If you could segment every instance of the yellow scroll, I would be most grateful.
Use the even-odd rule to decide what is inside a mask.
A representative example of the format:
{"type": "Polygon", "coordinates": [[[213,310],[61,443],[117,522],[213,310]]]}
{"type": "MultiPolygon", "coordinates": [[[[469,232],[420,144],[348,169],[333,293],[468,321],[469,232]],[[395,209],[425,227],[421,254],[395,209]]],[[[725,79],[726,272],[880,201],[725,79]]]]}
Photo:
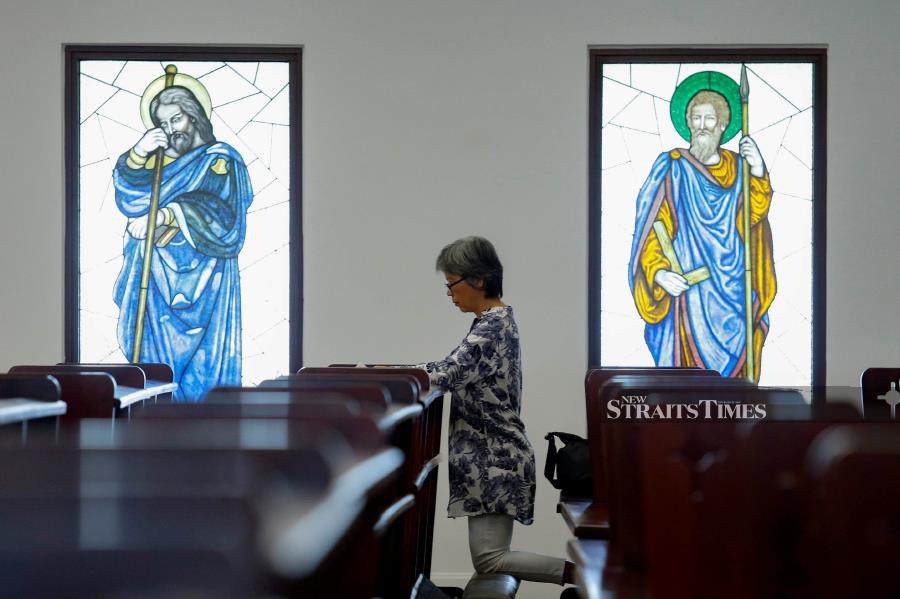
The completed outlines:
{"type": "Polygon", "coordinates": [[[683,276],[687,281],[689,285],[694,285],[709,278],[710,274],[708,268],[703,266],[686,273],[684,273],[664,224],[660,221],[655,221],[653,227],[659,241],[663,254],[670,263],[672,271],[683,276]]]}

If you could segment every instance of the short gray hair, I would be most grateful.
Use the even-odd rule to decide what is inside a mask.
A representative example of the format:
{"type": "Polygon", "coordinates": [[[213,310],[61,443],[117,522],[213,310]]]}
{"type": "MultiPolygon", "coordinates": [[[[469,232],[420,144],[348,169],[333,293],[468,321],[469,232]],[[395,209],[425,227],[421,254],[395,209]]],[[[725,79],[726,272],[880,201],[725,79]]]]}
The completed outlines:
{"type": "Polygon", "coordinates": [[[438,255],[436,262],[436,269],[447,274],[452,274],[465,278],[471,283],[477,280],[484,281],[485,297],[494,298],[502,297],[502,290],[503,268],[496,251],[490,241],[481,237],[469,236],[455,241],[445,246],[438,255]]]}

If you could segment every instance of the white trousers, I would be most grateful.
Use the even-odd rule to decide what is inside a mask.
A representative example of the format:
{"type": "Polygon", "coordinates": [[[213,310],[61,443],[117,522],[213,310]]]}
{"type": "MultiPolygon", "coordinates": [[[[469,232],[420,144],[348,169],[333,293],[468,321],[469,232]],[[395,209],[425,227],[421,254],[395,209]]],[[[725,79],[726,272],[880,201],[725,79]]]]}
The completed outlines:
{"type": "Polygon", "coordinates": [[[512,516],[501,514],[486,514],[468,517],[469,543],[473,565],[477,573],[505,573],[521,580],[551,583],[562,585],[565,563],[564,559],[526,552],[510,551],[510,547],[514,520],[512,516]]]}

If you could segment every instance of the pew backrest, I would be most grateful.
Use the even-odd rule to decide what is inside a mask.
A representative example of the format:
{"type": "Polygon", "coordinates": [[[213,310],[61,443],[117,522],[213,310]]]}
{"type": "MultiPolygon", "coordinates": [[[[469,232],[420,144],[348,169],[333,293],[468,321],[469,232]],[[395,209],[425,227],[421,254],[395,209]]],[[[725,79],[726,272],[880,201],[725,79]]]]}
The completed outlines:
{"type": "Polygon", "coordinates": [[[146,381],[146,375],[140,367],[132,365],[98,364],[58,364],[56,365],[16,365],[10,369],[10,373],[37,374],[76,373],[102,373],[109,374],[115,381],[117,385],[139,389],[144,389],[146,381]]]}
{"type": "Polygon", "coordinates": [[[873,367],[865,369],[861,376],[861,410],[866,420],[873,421],[888,421],[892,419],[892,405],[893,403],[894,420],[900,420],[896,413],[896,408],[900,401],[900,368],[873,367]]]}
{"type": "Polygon", "coordinates": [[[685,376],[719,376],[717,372],[709,370],[694,368],[617,367],[590,368],[585,375],[585,404],[587,423],[587,434],[592,463],[593,474],[592,479],[592,499],[596,502],[606,502],[608,498],[607,482],[604,464],[602,431],[600,427],[592,427],[591,423],[600,421],[603,417],[601,413],[603,402],[597,400],[601,389],[613,376],[660,375],[685,376]]]}
{"type": "Polygon", "coordinates": [[[897,574],[897,564],[900,560],[900,438],[897,423],[859,423],[833,426],[820,434],[811,445],[806,460],[807,471],[815,482],[815,499],[818,504],[813,538],[819,560],[817,597],[894,597],[900,590],[900,578],[897,574]]]}
{"type": "Polygon", "coordinates": [[[335,380],[327,378],[300,377],[292,375],[288,375],[274,379],[263,380],[257,388],[261,392],[265,392],[271,389],[282,390],[294,390],[307,393],[337,393],[349,395],[363,404],[374,409],[385,409],[391,402],[391,395],[389,389],[381,383],[346,380],[335,380]]]}

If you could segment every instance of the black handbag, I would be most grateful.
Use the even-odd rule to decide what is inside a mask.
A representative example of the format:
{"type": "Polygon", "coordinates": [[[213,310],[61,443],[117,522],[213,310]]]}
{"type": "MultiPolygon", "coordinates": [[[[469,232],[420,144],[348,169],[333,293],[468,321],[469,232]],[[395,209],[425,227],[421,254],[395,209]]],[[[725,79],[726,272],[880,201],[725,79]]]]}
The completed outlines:
{"type": "Polygon", "coordinates": [[[589,447],[587,440],[571,433],[559,432],[550,432],[544,437],[549,443],[544,472],[545,478],[563,495],[581,497],[590,497],[592,493],[592,471],[589,447]],[[562,441],[563,447],[557,449],[555,437],[562,441]]]}

